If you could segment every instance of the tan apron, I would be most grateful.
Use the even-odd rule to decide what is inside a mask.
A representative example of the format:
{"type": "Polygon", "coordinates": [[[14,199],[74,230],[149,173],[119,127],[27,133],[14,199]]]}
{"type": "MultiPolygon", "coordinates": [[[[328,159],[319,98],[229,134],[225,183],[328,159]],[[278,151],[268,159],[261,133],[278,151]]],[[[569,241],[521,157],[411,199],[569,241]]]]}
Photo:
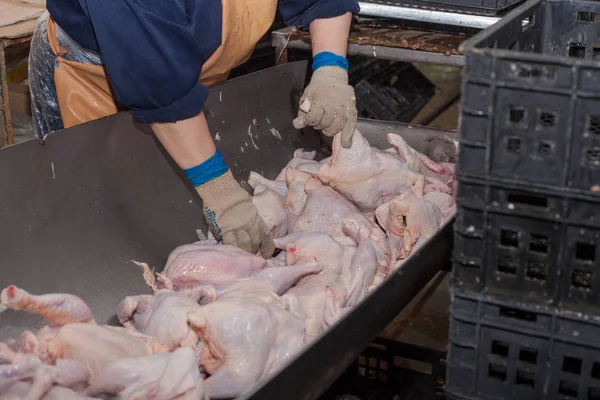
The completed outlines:
{"type": "MultiPolygon", "coordinates": [[[[49,17],[48,28],[48,37],[51,49],[57,58],[54,76],[59,107],[64,127],[66,128],[107,116],[118,112],[119,108],[109,83],[104,67],[85,64],[64,59],[58,43],[54,21],[49,17]]],[[[209,87],[227,79],[231,70],[249,59],[257,42],[262,38],[274,21],[277,4],[277,0],[222,0],[222,43],[215,52],[203,65],[200,75],[200,82],[209,87]]]]}

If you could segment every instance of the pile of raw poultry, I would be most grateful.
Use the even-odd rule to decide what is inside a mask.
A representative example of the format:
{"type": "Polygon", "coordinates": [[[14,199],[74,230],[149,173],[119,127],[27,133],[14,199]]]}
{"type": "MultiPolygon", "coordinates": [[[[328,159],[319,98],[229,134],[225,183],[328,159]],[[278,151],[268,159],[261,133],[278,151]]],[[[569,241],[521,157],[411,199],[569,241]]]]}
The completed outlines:
{"type": "Polygon", "coordinates": [[[249,390],[260,380],[271,375],[370,293],[413,252],[433,235],[455,212],[453,164],[436,163],[413,149],[398,135],[387,135],[391,147],[384,151],[373,148],[357,130],[351,148],[343,149],[338,139],[334,140],[332,156],[319,162],[314,160],[315,154],[299,151],[273,182],[253,172],[248,182],[254,189],[253,201],[282,251],[269,260],[217,242],[211,239],[178,247],[170,255],[162,272],[157,274],[142,262],[143,276],[155,293],[126,297],[119,305],[117,315],[123,327],[97,325],[91,310],[82,299],[68,294],[34,295],[14,286],[7,287],[0,293],[3,307],[37,313],[46,318],[49,324],[37,332],[24,331],[19,338],[0,343],[0,399],[79,399],[102,398],[137,399],[176,399],[231,398],[249,390]]]}

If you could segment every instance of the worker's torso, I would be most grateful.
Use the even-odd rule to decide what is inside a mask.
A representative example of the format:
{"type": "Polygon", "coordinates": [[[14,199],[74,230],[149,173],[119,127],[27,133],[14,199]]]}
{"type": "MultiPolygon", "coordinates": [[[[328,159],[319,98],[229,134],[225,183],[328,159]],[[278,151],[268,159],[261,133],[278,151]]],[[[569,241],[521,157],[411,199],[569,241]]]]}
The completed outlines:
{"type": "Polygon", "coordinates": [[[101,54],[102,50],[98,43],[103,41],[97,38],[94,31],[94,25],[107,23],[111,29],[121,29],[121,34],[114,37],[122,37],[122,32],[132,32],[128,39],[135,42],[137,34],[155,35],[159,37],[169,37],[168,29],[178,30],[185,29],[190,31],[195,36],[197,44],[204,54],[211,54],[221,45],[222,25],[222,5],[220,0],[58,0],[47,0],[47,8],[55,22],[74,40],[85,48],[101,54]],[[146,25],[143,34],[139,29],[127,30],[132,25],[146,25]]]}

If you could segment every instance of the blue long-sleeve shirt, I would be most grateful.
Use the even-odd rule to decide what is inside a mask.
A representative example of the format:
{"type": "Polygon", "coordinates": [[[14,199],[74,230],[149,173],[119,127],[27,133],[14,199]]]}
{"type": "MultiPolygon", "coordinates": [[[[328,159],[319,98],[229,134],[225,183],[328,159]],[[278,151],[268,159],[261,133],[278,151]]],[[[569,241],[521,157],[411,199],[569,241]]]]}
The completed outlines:
{"type": "MultiPolygon", "coordinates": [[[[131,109],[135,120],[141,123],[172,122],[190,118],[200,112],[208,95],[208,89],[198,81],[200,71],[204,63],[221,44],[222,18],[221,0],[47,0],[47,8],[56,23],[73,39],[85,48],[100,53],[118,102],[123,108],[131,109]]],[[[306,26],[315,19],[335,17],[347,12],[358,13],[358,0],[279,0],[279,10],[286,24],[306,26]]]]}

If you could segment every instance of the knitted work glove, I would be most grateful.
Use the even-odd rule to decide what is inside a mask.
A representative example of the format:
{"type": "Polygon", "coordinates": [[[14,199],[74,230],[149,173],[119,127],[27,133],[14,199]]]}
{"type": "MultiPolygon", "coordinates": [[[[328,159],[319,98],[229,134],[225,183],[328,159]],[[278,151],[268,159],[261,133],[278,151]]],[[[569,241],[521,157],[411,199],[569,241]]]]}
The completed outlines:
{"type": "Polygon", "coordinates": [[[217,239],[222,239],[224,244],[235,246],[256,255],[259,250],[264,258],[270,258],[275,248],[272,238],[254,205],[252,204],[250,195],[244,190],[234,178],[230,170],[227,173],[196,188],[204,203],[204,212],[206,219],[217,239]]]}
{"type": "Polygon", "coordinates": [[[331,137],[339,133],[341,134],[341,144],[345,149],[351,146],[357,118],[356,99],[353,87],[348,84],[348,74],[346,70],[337,66],[322,66],[313,73],[310,83],[306,88],[300,100],[300,109],[296,118],[293,122],[294,128],[299,129],[309,126],[322,131],[326,136],[331,137]]]}

